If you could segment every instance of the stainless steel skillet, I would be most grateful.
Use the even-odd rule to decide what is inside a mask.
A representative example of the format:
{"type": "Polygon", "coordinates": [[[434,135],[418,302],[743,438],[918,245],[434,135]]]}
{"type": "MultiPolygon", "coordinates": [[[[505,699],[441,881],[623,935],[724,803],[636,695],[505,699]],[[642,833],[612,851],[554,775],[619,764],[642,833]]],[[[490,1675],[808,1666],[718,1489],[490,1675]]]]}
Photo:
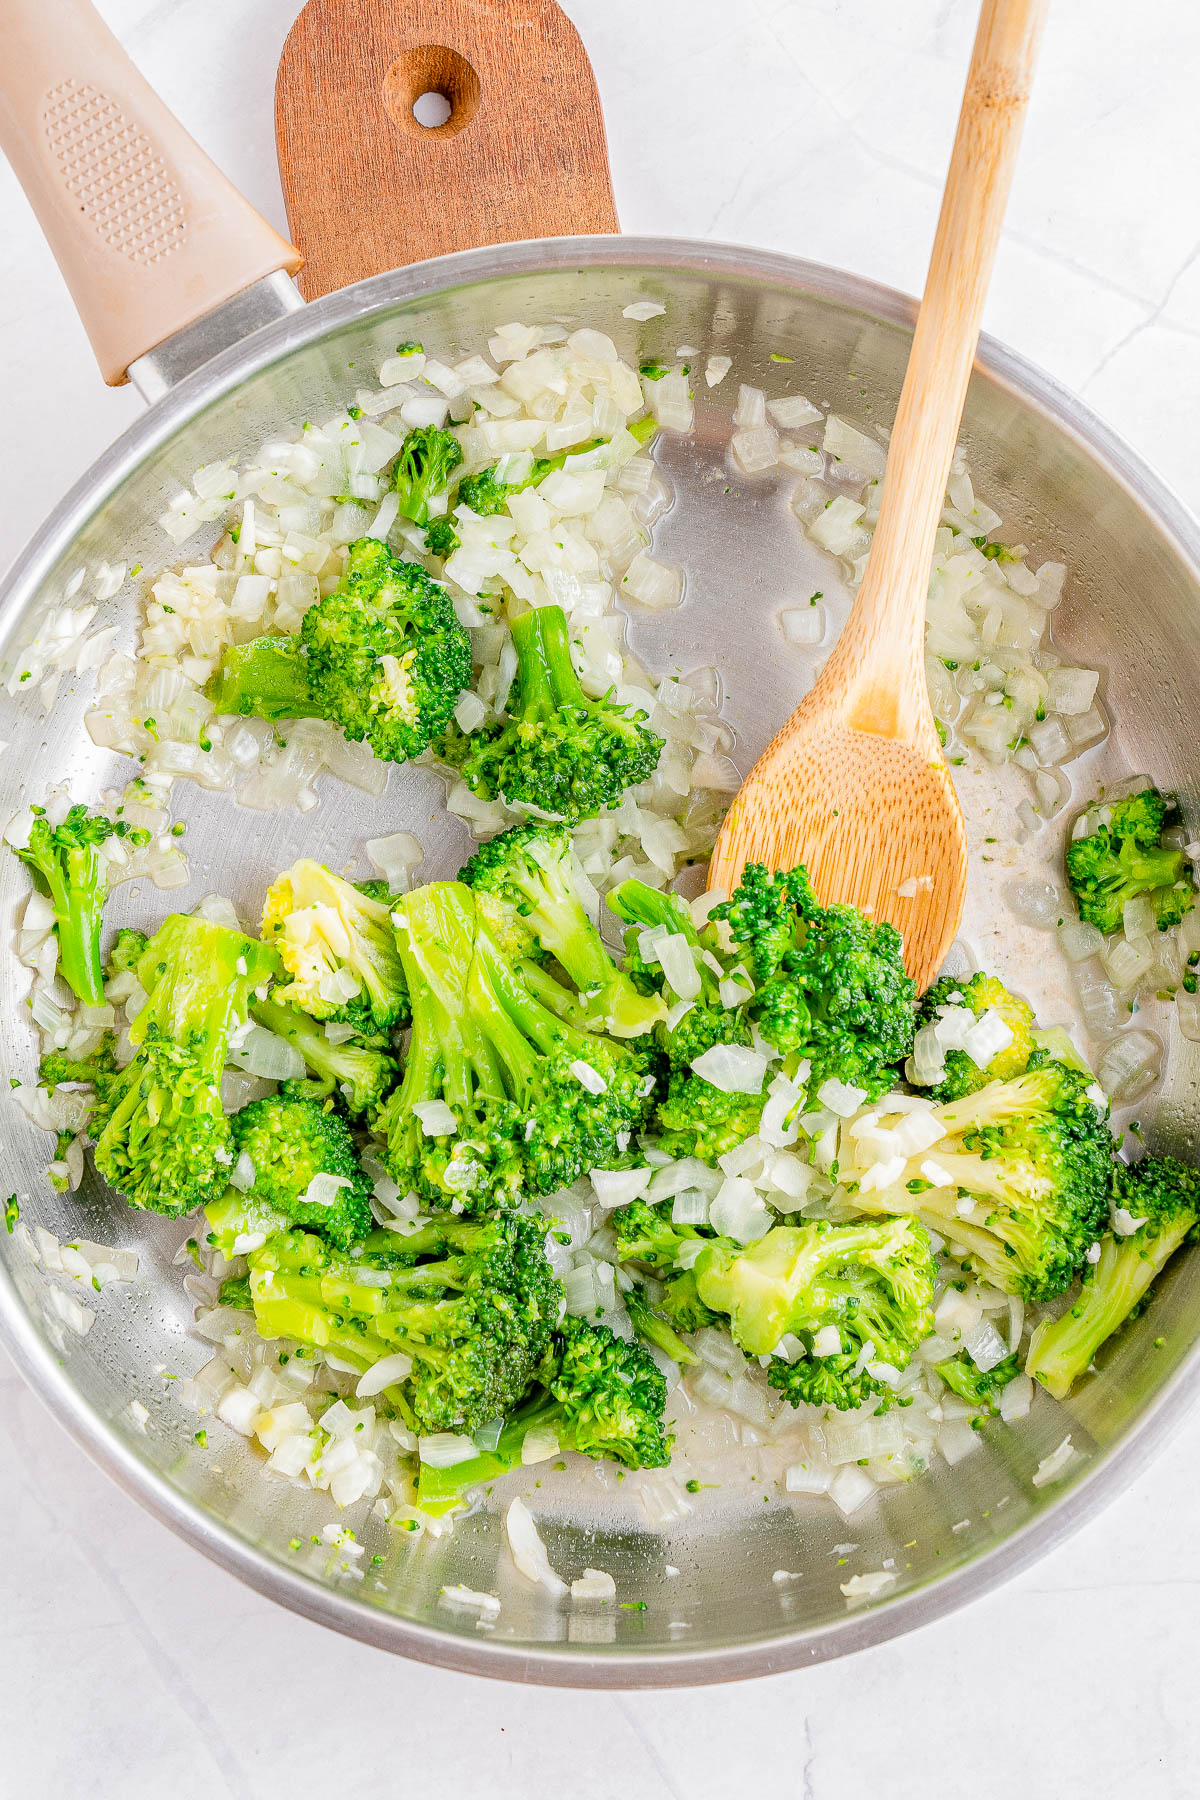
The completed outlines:
{"type": "MultiPolygon", "coordinates": [[[[1065,1410],[1043,1399],[1019,1431],[992,1431],[974,1456],[885,1494],[848,1524],[822,1504],[763,1504],[724,1491],[660,1534],[637,1528],[616,1491],[602,1514],[548,1485],[539,1498],[555,1565],[612,1569],[622,1596],[647,1606],[588,1621],[553,1607],[505,1566],[498,1518],[481,1513],[448,1540],[389,1540],[382,1526],[363,1525],[363,1540],[386,1559],[367,1581],[352,1584],[306,1543],[328,1517],[327,1503],[265,1476],[256,1453],[210,1420],[207,1455],[193,1445],[194,1420],[154,1371],[191,1372],[207,1354],[188,1334],[191,1308],[171,1263],[179,1227],[138,1218],[93,1192],[60,1199],[44,1183],[46,1141],[13,1110],[5,1116],[3,1190],[29,1194],[22,1216],[66,1238],[79,1233],[140,1249],[144,1278],[101,1297],[90,1333],[54,1343],[46,1295],[64,1282],[33,1267],[15,1239],[0,1233],[0,1332],[37,1391],[89,1452],[161,1519],[253,1585],[314,1618],[389,1649],[476,1672],[551,1683],[616,1686],[734,1679],[836,1655],[938,1616],[1043,1552],[1138,1469],[1187,1403],[1198,1317],[1187,1263],[1175,1268],[1155,1306],[1065,1410]],[[866,1610],[847,1609],[832,1546],[847,1537],[859,1544],[854,1568],[875,1569],[894,1556],[901,1571],[892,1596],[866,1610]],[[440,1587],[457,1582],[501,1594],[504,1610],[491,1634],[436,1603],[440,1587]],[[1081,1454],[1061,1484],[1035,1488],[1032,1473],[1069,1431],[1081,1454]],[[148,1409],[144,1433],[128,1410],[132,1398],[148,1409]],[[802,1582],[774,1583],[778,1569],[805,1571],[802,1582]]],[[[466,353],[502,318],[558,316],[604,327],[634,357],[688,343],[735,358],[730,386],[701,392],[696,437],[662,452],[678,501],[660,531],[664,551],[690,571],[683,610],[630,623],[633,643],[653,666],[719,666],[744,768],[812,675],[782,650],[772,622],[778,604],[820,585],[836,609],[846,605],[829,563],[806,546],[775,487],[731,482],[724,466],[736,377],[780,390],[793,385],[853,418],[890,418],[906,358],[911,303],[871,284],[785,258],[707,244],[591,237],[473,251],[375,277],[301,309],[280,278],[239,289],[242,298],[139,361],[138,380],[160,397],[48,519],[0,589],[0,651],[5,667],[80,566],[176,560],[153,524],[173,490],[205,459],[249,453],[269,434],[345,402],[349,362],[370,367],[404,337],[466,353]],[[638,296],[662,301],[666,317],[637,327],[621,313],[638,296]]],[[[1116,730],[1085,775],[1138,766],[1180,789],[1195,824],[1200,531],[1153,474],[1072,398],[1000,346],[983,344],[964,431],[980,487],[1036,550],[1068,561],[1073,577],[1056,629],[1070,651],[1107,669],[1105,696],[1116,730]]],[[[171,903],[187,904],[215,885],[239,897],[306,844],[348,854],[381,820],[422,835],[431,873],[455,867],[463,842],[429,775],[395,770],[385,799],[371,803],[326,777],[320,810],[305,819],[238,815],[226,797],[177,788],[196,877],[171,903]]],[[[86,797],[113,783],[114,759],[92,747],[81,725],[90,687],[82,678],[45,715],[26,700],[3,701],[1,781],[13,807],[65,779],[86,797]]],[[[1040,965],[1044,940],[1016,943],[987,891],[978,893],[967,931],[1054,1013],[1062,1001],[1040,965]]],[[[1195,1051],[1177,1041],[1149,1130],[1161,1145],[1187,1149],[1197,1122],[1195,1051]]],[[[10,958],[0,964],[3,1074],[29,1075],[32,1053],[10,958]]],[[[107,83],[94,61],[78,73],[50,70],[26,99],[36,120],[59,79],[107,83]]],[[[132,640],[136,593],[127,585],[108,605],[123,644],[132,640]]],[[[3,859],[0,904],[10,922],[24,883],[12,859],[3,859]]],[[[87,9],[57,5],[58,22],[79,26],[87,9]]]]}

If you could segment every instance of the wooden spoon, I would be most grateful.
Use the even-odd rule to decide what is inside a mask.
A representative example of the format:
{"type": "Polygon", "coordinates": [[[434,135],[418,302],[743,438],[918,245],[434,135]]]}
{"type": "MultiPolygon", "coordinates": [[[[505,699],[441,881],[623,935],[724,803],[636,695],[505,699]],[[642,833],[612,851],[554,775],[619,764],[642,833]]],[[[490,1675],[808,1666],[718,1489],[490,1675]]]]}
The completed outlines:
{"type": "Polygon", "coordinates": [[[804,861],[822,900],[847,902],[896,926],[903,936],[906,968],[922,990],[934,978],[957,931],[965,897],[967,858],[965,827],[930,705],[924,669],[925,611],[932,555],[1016,155],[1046,0],[984,0],[923,298],[890,445],[881,510],[861,588],[847,623],[816,684],[754,765],[727,815],[711,861],[709,887],[732,892],[747,861],[782,869],[804,861]]]}

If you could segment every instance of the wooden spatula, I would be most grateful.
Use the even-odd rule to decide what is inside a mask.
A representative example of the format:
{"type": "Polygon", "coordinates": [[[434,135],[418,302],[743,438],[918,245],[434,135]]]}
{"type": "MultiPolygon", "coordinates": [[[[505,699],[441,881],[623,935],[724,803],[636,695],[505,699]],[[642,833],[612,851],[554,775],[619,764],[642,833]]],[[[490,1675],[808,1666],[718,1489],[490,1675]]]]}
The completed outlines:
{"type": "Polygon", "coordinates": [[[442,254],[511,241],[617,230],[601,109],[590,64],[572,23],[551,0],[310,0],[290,31],[280,61],[276,92],[276,127],[281,177],[292,237],[306,260],[298,284],[308,300],[388,269],[442,254]],[[413,106],[429,95],[441,98],[449,115],[433,127],[420,122],[413,106]]]}
{"type": "Polygon", "coordinates": [[[754,765],[727,815],[710,865],[710,887],[732,891],[747,861],[782,869],[804,861],[822,900],[847,902],[894,924],[904,936],[906,968],[922,989],[935,975],[957,930],[965,897],[967,863],[964,821],[936,729],[924,673],[925,610],[932,555],[1023,121],[1037,43],[1048,0],[984,0],[923,299],[889,449],[881,510],[861,588],[848,621],[816,684],[754,765]]]}

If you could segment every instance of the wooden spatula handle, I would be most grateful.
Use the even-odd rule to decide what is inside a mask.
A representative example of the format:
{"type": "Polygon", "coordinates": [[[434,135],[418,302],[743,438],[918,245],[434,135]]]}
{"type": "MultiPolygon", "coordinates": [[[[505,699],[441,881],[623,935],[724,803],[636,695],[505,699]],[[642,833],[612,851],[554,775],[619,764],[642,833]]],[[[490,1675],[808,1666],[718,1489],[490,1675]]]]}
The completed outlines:
{"type": "Polygon", "coordinates": [[[1047,0],[984,0],[921,308],[893,432],[880,513],[857,605],[821,679],[844,685],[846,722],[881,735],[913,739],[920,733],[919,711],[928,714],[923,665],[926,597],[933,547],[977,344],[981,318],[1012,177],[1047,0]]]}
{"type": "Polygon", "coordinates": [[[529,238],[617,231],[603,121],[590,64],[572,24],[550,0],[308,0],[284,46],[277,85],[276,118],[280,167],[290,226],[307,259],[301,289],[309,299],[388,268],[454,251],[529,238]],[[446,123],[430,128],[417,123],[412,104],[425,93],[442,94],[452,108],[446,123]]]}

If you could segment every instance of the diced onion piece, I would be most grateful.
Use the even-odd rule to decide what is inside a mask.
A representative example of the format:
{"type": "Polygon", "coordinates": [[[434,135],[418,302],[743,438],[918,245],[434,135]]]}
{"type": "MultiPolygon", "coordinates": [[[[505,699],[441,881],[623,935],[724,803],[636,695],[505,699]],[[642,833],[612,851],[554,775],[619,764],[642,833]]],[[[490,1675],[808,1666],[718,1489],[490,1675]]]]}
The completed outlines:
{"type": "Polygon", "coordinates": [[[841,1118],[851,1118],[866,1098],[866,1091],[851,1084],[844,1083],[838,1078],[831,1077],[825,1081],[817,1091],[816,1097],[820,1104],[841,1118]]]}
{"type": "Polygon", "coordinates": [[[477,1447],[471,1437],[449,1432],[439,1432],[420,1436],[418,1440],[418,1452],[421,1461],[438,1468],[452,1467],[462,1462],[473,1459],[478,1453],[477,1447]]]}
{"type": "Polygon", "coordinates": [[[434,1100],[415,1102],[412,1109],[420,1121],[424,1135],[432,1137],[457,1134],[458,1122],[455,1114],[444,1100],[434,1100]]]}
{"type": "Polygon", "coordinates": [[[682,933],[669,933],[655,937],[652,947],[663,970],[666,983],[681,1000],[695,1000],[701,991],[701,976],[694,959],[690,943],[682,933]]]}
{"type": "Polygon", "coordinates": [[[1015,1034],[995,1008],[987,1008],[964,1036],[962,1048],[978,1068],[984,1069],[998,1055],[1012,1044],[1015,1034]]]}
{"type": "Polygon", "coordinates": [[[1069,1434],[1057,1447],[1054,1451],[1040,1461],[1032,1479],[1032,1485],[1039,1487],[1049,1484],[1058,1478],[1077,1454],[1069,1434]]]}
{"type": "Polygon", "coordinates": [[[723,1044],[712,1046],[693,1060],[690,1066],[694,1072],[724,1093],[760,1094],[769,1064],[766,1057],[748,1046],[723,1044]]]}
{"type": "Polygon", "coordinates": [[[413,1364],[412,1357],[403,1352],[395,1352],[380,1359],[364,1372],[356,1384],[355,1391],[357,1398],[371,1398],[390,1386],[404,1381],[411,1372],[413,1364]]]}
{"type": "Polygon", "coordinates": [[[423,860],[424,853],[419,841],[412,833],[399,832],[367,840],[364,846],[367,857],[382,879],[395,891],[402,891],[408,887],[412,873],[423,860]]]}
{"type": "Polygon", "coordinates": [[[571,1583],[570,1592],[572,1600],[577,1602],[610,1600],[615,1597],[616,1585],[613,1576],[608,1572],[587,1568],[581,1577],[577,1578],[571,1583]]]}
{"type": "Polygon", "coordinates": [[[534,1584],[543,1586],[555,1599],[567,1593],[566,1584],[551,1567],[545,1545],[527,1508],[521,1499],[515,1498],[510,1502],[505,1515],[505,1532],[516,1569],[534,1584]]]}
{"type": "Polygon", "coordinates": [[[320,1172],[312,1177],[306,1189],[299,1199],[305,1203],[325,1207],[334,1205],[341,1190],[353,1186],[349,1178],[324,1172],[320,1172]]]}
{"type": "Polygon", "coordinates": [[[302,1078],[305,1072],[305,1063],[299,1052],[283,1038],[254,1022],[237,1047],[229,1051],[229,1061],[246,1072],[262,1079],[282,1082],[302,1078]]]}
{"type": "Polygon", "coordinates": [[[651,1171],[645,1167],[619,1170],[592,1170],[590,1179],[600,1205],[610,1209],[626,1205],[644,1196],[650,1180],[651,1171]]]}
{"type": "Polygon", "coordinates": [[[727,1177],[709,1208],[708,1222],[720,1235],[729,1237],[741,1244],[747,1244],[766,1234],[773,1222],[770,1210],[749,1181],[742,1177],[727,1177]]]}
{"type": "Polygon", "coordinates": [[[812,646],[821,643],[825,635],[826,621],[825,609],[818,603],[802,607],[790,607],[782,609],[779,614],[780,629],[787,642],[803,646],[812,646]]]}

